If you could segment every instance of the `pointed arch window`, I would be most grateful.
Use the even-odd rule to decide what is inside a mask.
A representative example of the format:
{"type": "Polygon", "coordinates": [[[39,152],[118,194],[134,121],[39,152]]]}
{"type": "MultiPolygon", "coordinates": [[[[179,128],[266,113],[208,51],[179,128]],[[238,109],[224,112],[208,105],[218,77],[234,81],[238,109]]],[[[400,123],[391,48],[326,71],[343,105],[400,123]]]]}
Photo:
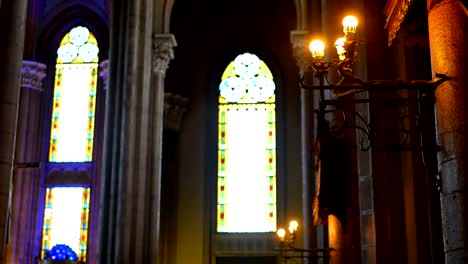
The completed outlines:
{"type": "Polygon", "coordinates": [[[45,200],[42,231],[41,258],[48,258],[58,260],[63,258],[86,262],[91,186],[89,171],[72,175],[65,175],[54,167],[66,168],[75,166],[88,167],[93,160],[93,150],[98,61],[99,50],[97,41],[93,34],[85,27],[77,26],[64,36],[57,51],[56,70],[55,74],[48,160],[50,167],[46,181],[45,200]],[[74,252],[75,256],[67,256],[62,252],[50,250],[58,245],[66,245],[74,252]]]}
{"type": "Polygon", "coordinates": [[[219,87],[218,122],[218,144],[217,207],[217,232],[225,233],[236,232],[272,232],[276,230],[276,129],[275,106],[275,85],[271,72],[265,63],[252,53],[245,53],[238,56],[227,67],[223,73],[219,87]]]}

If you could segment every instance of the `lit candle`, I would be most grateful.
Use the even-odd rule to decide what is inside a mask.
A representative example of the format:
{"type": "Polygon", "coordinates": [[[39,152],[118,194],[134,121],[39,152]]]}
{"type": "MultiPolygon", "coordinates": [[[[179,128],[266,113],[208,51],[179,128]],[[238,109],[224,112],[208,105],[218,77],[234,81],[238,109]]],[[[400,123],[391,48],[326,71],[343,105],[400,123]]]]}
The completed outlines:
{"type": "Polygon", "coordinates": [[[323,59],[325,46],[324,42],[320,40],[314,40],[310,43],[309,48],[310,50],[314,59],[323,59]]]}
{"type": "Polygon", "coordinates": [[[297,231],[298,227],[298,222],[294,220],[290,222],[289,226],[289,230],[291,234],[293,234],[297,231]]]}
{"type": "Polygon", "coordinates": [[[281,242],[283,242],[285,238],[286,231],[282,228],[280,229],[278,229],[277,232],[276,231],[278,237],[281,242]]]}

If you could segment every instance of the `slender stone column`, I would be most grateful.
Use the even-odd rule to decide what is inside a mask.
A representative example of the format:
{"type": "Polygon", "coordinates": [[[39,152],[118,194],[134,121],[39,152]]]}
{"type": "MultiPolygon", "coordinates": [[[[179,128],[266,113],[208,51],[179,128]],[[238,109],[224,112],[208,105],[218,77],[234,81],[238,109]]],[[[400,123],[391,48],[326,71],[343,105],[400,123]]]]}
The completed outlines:
{"type": "Polygon", "coordinates": [[[107,96],[105,134],[100,214],[100,238],[99,263],[117,264],[122,263],[158,263],[161,165],[161,149],[162,145],[164,76],[170,61],[173,57],[173,49],[175,42],[173,35],[153,35],[153,0],[134,0],[132,1],[113,1],[113,26],[111,30],[111,46],[109,62],[109,76],[107,96]]]}
{"type": "MultiPolygon", "coordinates": [[[[304,246],[309,248],[315,246],[315,234],[312,209],[313,200],[315,195],[314,180],[315,173],[313,159],[313,150],[315,135],[314,126],[314,105],[312,92],[301,88],[300,94],[301,108],[301,162],[302,182],[303,220],[304,246]]],[[[309,71],[312,62],[310,53],[308,49],[310,35],[308,31],[292,31],[290,35],[293,51],[293,56],[295,57],[299,71],[299,76],[301,79],[305,77],[305,72],[309,71]]]]}
{"type": "Polygon", "coordinates": [[[154,148],[154,154],[151,158],[151,164],[159,164],[159,166],[153,168],[154,172],[157,176],[151,187],[151,199],[157,207],[152,207],[152,216],[156,225],[155,229],[156,235],[151,237],[150,244],[153,249],[151,259],[159,262],[160,259],[158,254],[160,239],[160,218],[161,182],[162,146],[163,142],[162,138],[163,130],[164,104],[164,83],[165,75],[169,65],[170,60],[174,59],[174,53],[173,49],[176,45],[175,37],[171,34],[155,34],[153,37],[152,71],[153,70],[152,82],[154,91],[153,101],[151,103],[153,107],[153,117],[152,117],[154,125],[152,132],[154,148]]]}
{"type": "Polygon", "coordinates": [[[109,76],[108,85],[113,87],[107,91],[103,158],[102,163],[101,199],[100,212],[98,262],[111,264],[126,263],[153,263],[150,258],[152,254],[152,250],[148,243],[150,239],[155,233],[156,223],[152,222],[149,209],[156,207],[150,199],[148,190],[151,180],[159,176],[152,173],[152,166],[159,167],[159,164],[151,164],[149,159],[153,154],[153,146],[150,135],[152,126],[147,119],[152,115],[149,104],[152,89],[151,82],[151,42],[153,6],[153,1],[145,0],[133,0],[131,1],[115,1],[112,6],[113,10],[109,59],[109,76]]]}
{"type": "Polygon", "coordinates": [[[467,219],[464,208],[466,203],[464,182],[467,176],[467,146],[465,141],[466,133],[465,129],[468,113],[465,107],[467,98],[466,91],[468,84],[468,53],[467,49],[468,37],[468,12],[461,0],[428,0],[428,19],[432,69],[433,73],[441,73],[453,78],[437,87],[436,94],[437,135],[441,150],[439,154],[439,166],[442,183],[441,205],[445,255],[445,262],[453,264],[468,262],[468,252],[465,246],[468,231],[466,227],[467,219]]]}
{"type": "Polygon", "coordinates": [[[36,214],[35,207],[37,203],[38,190],[40,182],[40,172],[39,167],[40,145],[42,127],[41,108],[41,103],[43,95],[43,80],[46,76],[46,65],[32,61],[23,61],[23,66],[21,72],[21,96],[16,139],[15,171],[13,179],[12,204],[12,212],[10,238],[10,245],[7,258],[7,263],[32,263],[34,258],[33,254],[34,250],[34,237],[36,214]]]}
{"type": "Polygon", "coordinates": [[[9,201],[11,194],[11,188],[13,172],[13,163],[14,157],[16,124],[20,86],[20,75],[24,45],[25,23],[28,0],[19,0],[17,1],[2,1],[0,11],[0,34],[3,38],[0,44],[0,61],[2,65],[0,69],[0,122],[2,125],[0,127],[0,240],[0,263],[4,263],[6,253],[5,246],[9,239],[8,235],[9,215],[9,201]]]}

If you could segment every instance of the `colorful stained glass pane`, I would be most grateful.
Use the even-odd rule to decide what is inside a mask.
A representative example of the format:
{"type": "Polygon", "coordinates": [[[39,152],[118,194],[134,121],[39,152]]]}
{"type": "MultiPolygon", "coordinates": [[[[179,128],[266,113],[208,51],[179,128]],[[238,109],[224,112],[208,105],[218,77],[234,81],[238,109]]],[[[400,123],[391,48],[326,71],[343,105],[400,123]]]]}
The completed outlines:
{"type": "Polygon", "coordinates": [[[64,244],[69,246],[77,254],[80,261],[86,261],[89,213],[90,188],[74,187],[55,187],[46,189],[46,198],[44,215],[41,258],[44,258],[46,252],[54,246],[58,244],[64,244]]]}
{"type": "Polygon", "coordinates": [[[223,74],[220,86],[218,128],[218,195],[217,232],[272,232],[276,230],[276,136],[274,83],[272,75],[266,64],[253,54],[246,53],[239,56],[232,62],[228,66],[223,74]]]}
{"type": "Polygon", "coordinates": [[[93,34],[83,27],[75,27],[63,38],[57,53],[57,59],[52,113],[49,158],[49,162],[88,162],[92,161],[93,151],[94,127],[98,63],[98,49],[97,42],[93,34]]]}

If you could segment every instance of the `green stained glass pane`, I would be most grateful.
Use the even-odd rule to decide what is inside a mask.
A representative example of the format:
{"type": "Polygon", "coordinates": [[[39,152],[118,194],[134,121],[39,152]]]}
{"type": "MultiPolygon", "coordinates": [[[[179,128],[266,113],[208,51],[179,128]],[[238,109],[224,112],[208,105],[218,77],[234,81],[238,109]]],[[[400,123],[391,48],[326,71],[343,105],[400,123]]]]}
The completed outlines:
{"type": "Polygon", "coordinates": [[[275,181],[275,177],[271,176],[269,176],[268,179],[269,179],[269,183],[271,186],[275,186],[276,182],[275,181]]]}
{"type": "Polygon", "coordinates": [[[225,107],[220,107],[219,114],[219,123],[223,124],[226,123],[226,111],[225,107]]]}

